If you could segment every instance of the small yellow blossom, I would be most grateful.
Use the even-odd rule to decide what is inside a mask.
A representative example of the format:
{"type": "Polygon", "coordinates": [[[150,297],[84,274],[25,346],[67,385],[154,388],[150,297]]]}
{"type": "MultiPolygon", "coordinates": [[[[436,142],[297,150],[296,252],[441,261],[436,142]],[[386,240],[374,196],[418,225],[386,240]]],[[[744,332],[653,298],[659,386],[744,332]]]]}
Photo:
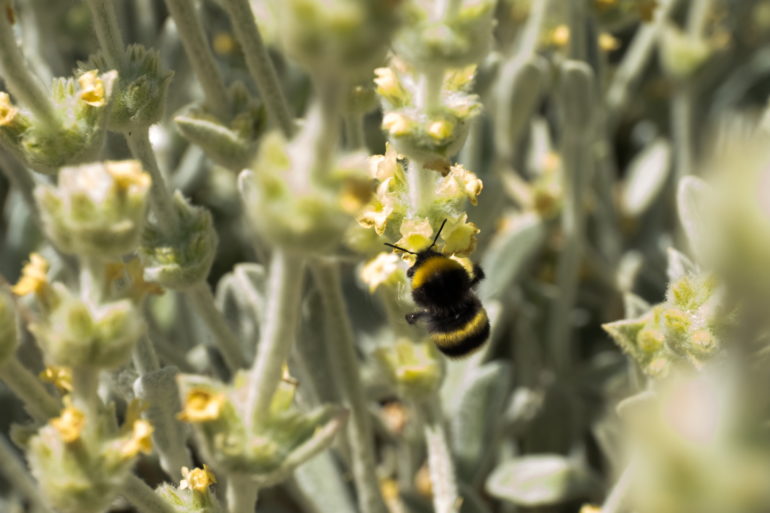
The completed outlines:
{"type": "Polygon", "coordinates": [[[428,126],[427,132],[430,137],[436,141],[441,141],[445,140],[449,138],[453,135],[454,130],[452,129],[454,128],[453,124],[444,120],[432,121],[428,126]]]}
{"type": "Polygon", "coordinates": [[[457,91],[465,89],[472,85],[474,79],[476,74],[477,67],[476,63],[462,68],[455,69],[447,72],[444,82],[444,89],[451,91],[457,91]]]}
{"type": "Polygon", "coordinates": [[[153,426],[148,421],[140,419],[133,422],[131,434],[129,438],[123,442],[120,451],[121,455],[126,458],[132,458],[141,452],[147,454],[152,451],[152,441],[151,436],[154,430],[153,426]]]}
{"type": "Polygon", "coordinates": [[[217,419],[220,415],[225,401],[224,395],[214,393],[208,389],[197,387],[189,391],[185,400],[183,411],[178,414],[178,419],[192,423],[205,422],[217,419]]]}
{"type": "Polygon", "coordinates": [[[638,3],[637,8],[641,19],[646,22],[652,22],[654,18],[655,12],[658,6],[657,0],[643,0],[638,3]]]}
{"type": "Polygon", "coordinates": [[[401,279],[405,279],[405,274],[401,265],[399,256],[394,253],[383,253],[379,254],[373,259],[368,262],[361,268],[360,275],[361,280],[368,285],[370,293],[372,293],[383,284],[395,284],[401,279]]]}
{"type": "Polygon", "coordinates": [[[429,469],[427,465],[423,465],[417,472],[414,479],[415,483],[415,488],[420,495],[427,498],[432,497],[433,493],[433,488],[429,469]]]}
{"type": "Polygon", "coordinates": [[[480,231],[478,227],[472,222],[467,222],[467,214],[463,214],[454,219],[448,219],[441,236],[444,241],[443,252],[447,254],[457,254],[466,255],[472,253],[475,248],[476,242],[476,236],[480,231]]]}
{"type": "Polygon", "coordinates": [[[214,37],[212,41],[212,45],[215,52],[220,55],[228,55],[234,53],[238,48],[238,44],[233,35],[228,32],[219,32],[214,37]]]}
{"type": "Polygon", "coordinates": [[[22,275],[19,280],[11,289],[14,294],[21,296],[33,293],[40,293],[48,284],[47,279],[48,263],[39,253],[31,253],[29,262],[22,268],[22,275]]]}
{"type": "Polygon", "coordinates": [[[141,164],[136,160],[125,160],[121,161],[107,161],[105,166],[107,171],[112,177],[118,190],[123,191],[134,189],[144,190],[149,188],[151,184],[151,178],[149,174],[143,171],[141,164]]]}
{"type": "Polygon", "coordinates": [[[477,199],[483,188],[483,182],[472,172],[466,169],[462,165],[458,164],[451,167],[449,173],[439,181],[436,191],[437,196],[441,198],[452,199],[456,199],[463,194],[468,198],[472,205],[477,205],[477,199]]]}
{"type": "Polygon", "coordinates": [[[418,252],[425,249],[431,244],[434,231],[428,219],[423,219],[418,218],[414,219],[407,219],[402,222],[400,229],[402,237],[396,244],[396,245],[413,252],[418,252]]]}
{"type": "Polygon", "coordinates": [[[148,282],[144,280],[144,269],[139,258],[133,258],[127,262],[120,261],[110,262],[105,266],[105,279],[109,283],[127,279],[130,283],[125,287],[118,285],[119,290],[125,290],[125,294],[133,300],[139,302],[145,295],[159,295],[164,293],[164,289],[156,283],[152,282],[148,282]]]}
{"type": "Polygon", "coordinates": [[[598,45],[602,50],[610,52],[618,49],[621,45],[620,40],[608,33],[601,33],[598,38],[598,45]]]}
{"type": "Polygon", "coordinates": [[[19,110],[11,103],[10,98],[8,94],[4,92],[0,92],[0,126],[6,126],[10,124],[15,118],[19,110]]]}
{"type": "Polygon", "coordinates": [[[392,136],[400,136],[408,134],[412,126],[412,122],[408,117],[403,114],[395,112],[388,112],[383,118],[381,127],[387,131],[392,136]]]}
{"type": "Polygon", "coordinates": [[[590,504],[586,504],[581,507],[581,508],[579,513],[602,513],[602,511],[600,507],[590,504]]]}
{"type": "Polygon", "coordinates": [[[570,37],[570,28],[566,25],[559,25],[550,33],[549,42],[554,45],[558,47],[565,47],[569,43],[570,37]]]}
{"type": "Polygon", "coordinates": [[[362,213],[357,219],[358,223],[363,226],[369,228],[373,227],[378,235],[382,235],[387,227],[387,223],[394,212],[393,206],[386,204],[384,204],[377,200],[371,202],[367,205],[362,213]]]}
{"type": "Polygon", "coordinates": [[[195,468],[190,470],[186,467],[182,467],[181,471],[182,471],[183,478],[180,482],[179,489],[190,489],[197,492],[206,492],[210,486],[217,482],[215,475],[211,472],[205,463],[202,468],[195,468]]]}
{"type": "Polygon", "coordinates": [[[386,143],[386,150],[384,155],[373,155],[369,160],[370,172],[371,176],[381,182],[391,178],[395,178],[402,181],[406,179],[402,165],[398,161],[398,154],[391,144],[386,143]]]}
{"type": "Polygon", "coordinates": [[[397,75],[393,69],[386,67],[382,67],[374,70],[375,77],[374,82],[376,86],[376,91],[379,95],[392,100],[397,100],[403,97],[406,94],[401,85],[397,75]]]}
{"type": "Polygon", "coordinates": [[[388,502],[398,501],[400,493],[398,484],[396,480],[389,478],[385,478],[380,481],[380,490],[384,500],[388,502]]]}
{"type": "Polygon", "coordinates": [[[80,438],[85,422],[85,417],[84,413],[73,406],[69,403],[62,411],[59,417],[51,419],[50,423],[57,431],[62,439],[66,443],[71,443],[76,441],[80,438]]]}
{"type": "Polygon", "coordinates": [[[77,80],[81,90],[80,97],[86,104],[96,107],[103,107],[106,103],[104,83],[100,77],[98,70],[91,70],[81,75],[77,80]]]}
{"type": "Polygon", "coordinates": [[[67,392],[72,392],[72,370],[68,367],[49,365],[44,370],[39,373],[39,377],[42,381],[53,384],[57,389],[67,392]]]}

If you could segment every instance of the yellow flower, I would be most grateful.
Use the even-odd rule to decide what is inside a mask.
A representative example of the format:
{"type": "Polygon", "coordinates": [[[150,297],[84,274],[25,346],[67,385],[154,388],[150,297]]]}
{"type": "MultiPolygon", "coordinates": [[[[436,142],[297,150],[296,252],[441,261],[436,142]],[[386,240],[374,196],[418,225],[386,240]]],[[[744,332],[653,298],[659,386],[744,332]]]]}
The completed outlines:
{"type": "Polygon", "coordinates": [[[135,160],[125,160],[121,161],[107,161],[105,165],[107,171],[112,177],[118,191],[126,191],[132,188],[147,189],[151,186],[151,178],[149,174],[143,171],[141,164],[135,160]]]}
{"type": "Polygon", "coordinates": [[[395,112],[390,112],[383,116],[381,127],[386,130],[392,136],[399,136],[406,135],[410,131],[413,121],[403,114],[395,112]]]}
{"type": "Polygon", "coordinates": [[[29,262],[22,268],[22,275],[18,282],[11,289],[14,294],[21,296],[33,293],[40,293],[48,285],[46,274],[48,270],[48,262],[42,256],[37,253],[31,253],[29,262]]]}
{"type": "Polygon", "coordinates": [[[381,182],[385,182],[388,178],[395,178],[401,181],[405,181],[405,174],[402,166],[398,161],[399,155],[390,143],[386,143],[386,150],[384,155],[375,155],[370,157],[369,162],[371,176],[381,182]]]}
{"type": "Polygon", "coordinates": [[[202,468],[195,468],[190,470],[186,467],[182,467],[182,472],[183,478],[180,482],[180,489],[190,489],[199,492],[203,492],[207,491],[208,487],[217,482],[215,475],[211,472],[205,463],[202,468]]]}
{"type": "Polygon", "coordinates": [[[436,141],[442,141],[452,137],[454,130],[454,124],[445,120],[432,121],[428,126],[427,132],[430,137],[436,141]]]}
{"type": "Polygon", "coordinates": [[[476,236],[480,230],[475,224],[467,221],[467,214],[463,214],[455,219],[448,219],[441,236],[444,241],[443,252],[447,254],[471,254],[475,248],[476,242],[476,236]]]}
{"type": "Polygon", "coordinates": [[[387,227],[387,223],[394,211],[393,206],[383,203],[376,199],[367,205],[361,215],[357,218],[357,222],[361,225],[367,228],[373,228],[378,235],[382,235],[387,227]]]}
{"type": "Polygon", "coordinates": [[[565,47],[569,43],[570,35],[570,28],[566,25],[559,25],[550,33],[549,42],[555,46],[560,47],[565,47]]]}
{"type": "Polygon", "coordinates": [[[477,205],[477,199],[483,188],[483,182],[472,172],[468,170],[461,165],[457,164],[452,166],[449,173],[439,181],[436,191],[436,195],[441,198],[452,199],[456,199],[462,195],[466,196],[472,205],[477,205]]]}
{"type": "Polygon", "coordinates": [[[600,507],[594,505],[588,504],[584,504],[581,508],[579,513],[602,513],[602,511],[600,507]]]}
{"type": "Polygon", "coordinates": [[[376,86],[376,92],[381,96],[392,101],[397,101],[405,96],[405,92],[401,85],[397,75],[392,68],[382,67],[374,70],[375,77],[374,82],[376,86]]]}
{"type": "Polygon", "coordinates": [[[106,104],[104,84],[98,73],[98,70],[91,70],[81,75],[77,80],[81,90],[80,97],[86,104],[96,107],[101,107],[106,104]]]}
{"type": "Polygon", "coordinates": [[[601,33],[598,38],[598,44],[601,49],[607,51],[613,51],[618,49],[621,45],[620,40],[608,33],[601,33]]]}
{"type": "Polygon", "coordinates": [[[39,373],[39,377],[42,381],[53,384],[57,388],[68,393],[72,391],[72,370],[68,367],[49,365],[44,370],[39,373]]]}
{"type": "Polygon", "coordinates": [[[159,295],[164,293],[164,289],[156,283],[144,281],[144,268],[138,258],[133,258],[127,262],[118,261],[107,263],[105,272],[107,282],[110,283],[120,280],[128,279],[130,283],[126,286],[118,285],[118,289],[123,290],[133,300],[137,302],[141,300],[144,296],[150,294],[159,295]]]}
{"type": "Polygon", "coordinates": [[[152,451],[152,441],[151,436],[154,430],[153,426],[146,420],[140,419],[133,422],[131,434],[129,438],[123,442],[120,451],[122,457],[131,458],[135,456],[140,452],[147,454],[152,451]]]}
{"type": "Polygon", "coordinates": [[[360,275],[361,280],[368,285],[371,294],[380,286],[384,284],[390,285],[397,283],[400,279],[405,278],[405,274],[401,265],[399,256],[394,253],[383,253],[379,254],[373,259],[368,262],[361,268],[360,275]]]}
{"type": "Polygon", "coordinates": [[[69,443],[75,442],[80,438],[85,422],[85,416],[83,412],[68,404],[62,411],[59,417],[51,419],[50,423],[57,431],[64,442],[69,443]]]}
{"type": "Polygon", "coordinates": [[[220,415],[225,401],[224,395],[220,394],[216,394],[205,388],[197,387],[191,389],[187,395],[183,409],[178,416],[178,419],[192,423],[205,422],[217,419],[220,415]]]}
{"type": "Polygon", "coordinates": [[[431,244],[434,231],[428,219],[422,218],[415,219],[407,219],[402,222],[400,229],[402,237],[395,245],[413,252],[418,252],[425,249],[431,244]]]}
{"type": "Polygon", "coordinates": [[[10,124],[14,119],[18,112],[18,109],[11,104],[10,98],[8,94],[4,92],[0,92],[0,126],[6,126],[10,124]]]}

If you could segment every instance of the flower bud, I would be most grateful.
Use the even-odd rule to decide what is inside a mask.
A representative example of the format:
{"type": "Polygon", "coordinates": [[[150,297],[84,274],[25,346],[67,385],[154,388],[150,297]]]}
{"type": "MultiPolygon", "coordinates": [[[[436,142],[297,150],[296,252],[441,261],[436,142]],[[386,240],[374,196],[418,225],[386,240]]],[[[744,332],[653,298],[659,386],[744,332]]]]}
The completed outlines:
{"type": "MultiPolygon", "coordinates": [[[[124,132],[143,129],[159,121],[162,116],[168,85],[173,75],[173,72],[161,71],[159,67],[159,56],[157,51],[145,49],[142,45],[132,45],[127,48],[125,63],[121,68],[118,82],[115,89],[107,122],[107,128],[114,131],[124,132]]],[[[101,52],[89,58],[86,69],[109,69],[109,65],[101,52]]]]}
{"type": "Polygon", "coordinates": [[[398,11],[396,2],[381,0],[362,2],[351,0],[279,0],[273,2],[281,28],[280,38],[287,53],[306,67],[313,73],[342,75],[354,78],[364,76],[382,59],[389,45],[391,33],[396,27],[398,11]]]}
{"type": "Polygon", "coordinates": [[[284,479],[297,466],[330,444],[337,431],[341,428],[345,415],[338,407],[324,406],[305,413],[297,410],[293,403],[295,384],[282,381],[272,400],[268,418],[255,419],[251,422],[245,422],[244,415],[247,409],[246,376],[241,372],[236,375],[231,385],[225,385],[200,376],[182,375],[178,378],[184,404],[181,419],[191,423],[200,437],[204,452],[217,468],[250,476],[256,483],[269,484],[284,479]]]}
{"type": "Polygon", "coordinates": [[[493,17],[496,2],[489,0],[482,0],[471,2],[465,1],[454,13],[449,13],[442,19],[435,22],[432,18],[432,4],[413,3],[409,12],[409,21],[394,42],[396,53],[417,68],[458,68],[481,61],[489,50],[493,28],[493,17]]]}
{"type": "Polygon", "coordinates": [[[204,208],[192,206],[178,191],[174,198],[174,207],[178,213],[179,225],[174,233],[166,234],[157,226],[150,224],[145,229],[139,253],[145,267],[144,275],[146,280],[171,289],[183,289],[201,282],[207,277],[215,255],[218,240],[210,212],[204,208]]]}
{"type": "Polygon", "coordinates": [[[56,299],[50,311],[45,317],[34,322],[31,327],[47,358],[52,364],[70,367],[86,366],[101,368],[114,368],[126,362],[129,358],[133,347],[143,330],[143,321],[131,302],[124,300],[95,306],[87,304],[79,298],[73,295],[60,283],[54,283],[53,289],[56,299]]]}
{"type": "Polygon", "coordinates": [[[59,174],[57,186],[43,185],[36,187],[35,194],[46,234],[61,250],[67,253],[108,259],[117,258],[134,250],[137,246],[144,223],[147,207],[147,196],[150,186],[150,176],[144,172],[137,161],[108,161],[75,167],[63,168],[59,174]]]}
{"type": "Polygon", "coordinates": [[[221,513],[223,510],[215,495],[211,491],[211,486],[217,483],[216,477],[204,463],[203,468],[195,468],[191,470],[185,467],[181,469],[183,477],[178,488],[168,484],[164,484],[155,491],[172,506],[177,513],[221,513]]]}
{"type": "Polygon", "coordinates": [[[280,135],[274,133],[267,136],[261,143],[258,156],[252,167],[254,171],[245,171],[239,178],[239,185],[250,222],[257,232],[268,241],[293,253],[317,254],[329,251],[339,243],[355,215],[363,209],[372,193],[371,181],[366,172],[366,157],[359,153],[339,157],[325,176],[314,176],[305,169],[307,148],[301,144],[302,136],[291,143],[286,143],[280,135]]]}

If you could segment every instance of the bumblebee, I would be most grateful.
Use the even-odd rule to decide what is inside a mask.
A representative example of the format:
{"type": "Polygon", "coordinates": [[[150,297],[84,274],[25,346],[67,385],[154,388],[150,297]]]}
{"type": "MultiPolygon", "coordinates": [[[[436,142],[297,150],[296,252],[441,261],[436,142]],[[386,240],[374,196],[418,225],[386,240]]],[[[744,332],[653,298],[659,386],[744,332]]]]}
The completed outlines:
{"type": "Polygon", "coordinates": [[[408,314],[404,317],[409,324],[414,324],[421,319],[427,321],[427,328],[433,341],[442,353],[449,357],[456,358],[467,356],[482,346],[489,336],[490,326],[486,311],[472,289],[484,276],[482,269],[475,264],[472,275],[458,262],[436,251],[432,250],[446,222],[444,219],[432,243],[428,248],[416,253],[388,243],[386,245],[400,251],[416,255],[416,262],[407,270],[407,275],[411,280],[411,291],[414,302],[423,309],[408,314]]]}

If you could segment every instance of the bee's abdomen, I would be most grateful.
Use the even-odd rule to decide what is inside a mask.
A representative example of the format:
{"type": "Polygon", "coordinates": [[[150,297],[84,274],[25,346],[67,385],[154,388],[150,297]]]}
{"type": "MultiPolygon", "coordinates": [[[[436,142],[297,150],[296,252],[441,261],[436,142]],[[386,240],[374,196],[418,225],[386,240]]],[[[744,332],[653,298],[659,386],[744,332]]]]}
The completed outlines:
{"type": "Polygon", "coordinates": [[[443,353],[450,357],[461,357],[469,354],[481,347],[488,337],[490,332],[489,320],[484,309],[476,299],[465,304],[464,308],[451,315],[434,315],[429,325],[432,340],[443,353]]]}

